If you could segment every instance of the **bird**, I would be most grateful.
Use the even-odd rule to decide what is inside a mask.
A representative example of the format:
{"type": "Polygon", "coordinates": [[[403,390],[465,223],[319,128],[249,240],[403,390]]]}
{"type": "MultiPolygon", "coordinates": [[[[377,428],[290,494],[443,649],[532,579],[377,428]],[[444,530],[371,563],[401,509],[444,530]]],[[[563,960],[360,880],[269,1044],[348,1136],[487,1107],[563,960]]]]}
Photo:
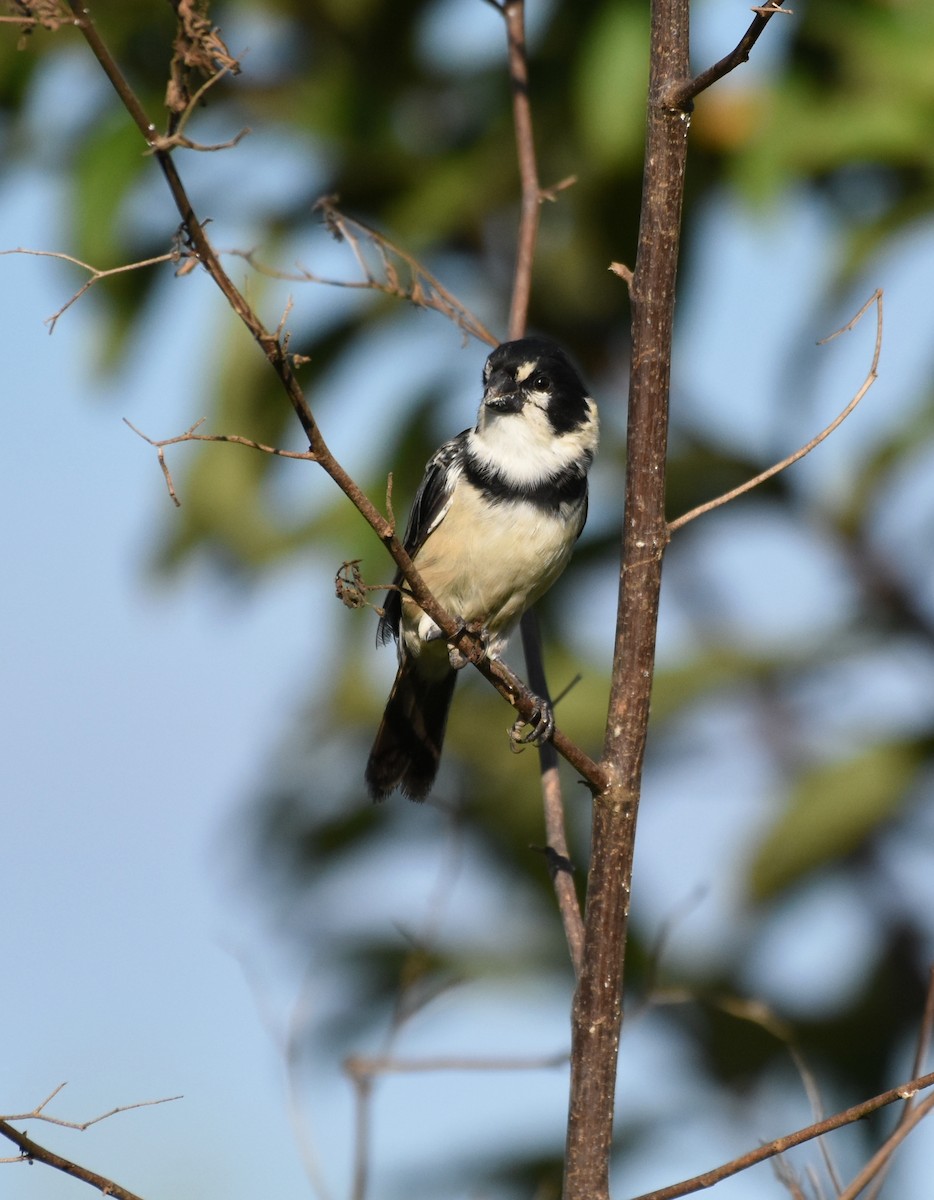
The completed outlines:
{"type": "MultiPolygon", "coordinates": [[[[599,444],[598,408],[566,353],[548,337],[530,336],[500,344],[487,358],[483,370],[483,392],[475,426],[444,443],[429,460],[411,508],[403,544],[434,598],[466,629],[479,633],[489,659],[499,658],[522,614],[548,590],[565,568],[588,515],[588,472],[599,444]]],[[[397,789],[410,799],[421,802],[431,791],[437,772],[458,670],[468,662],[408,592],[400,570],[386,596],[377,632],[377,644],[397,643],[398,669],[364,773],[371,798],[380,801],[397,789]]],[[[538,723],[525,740],[542,741],[555,727],[548,705],[538,701],[538,723]]]]}

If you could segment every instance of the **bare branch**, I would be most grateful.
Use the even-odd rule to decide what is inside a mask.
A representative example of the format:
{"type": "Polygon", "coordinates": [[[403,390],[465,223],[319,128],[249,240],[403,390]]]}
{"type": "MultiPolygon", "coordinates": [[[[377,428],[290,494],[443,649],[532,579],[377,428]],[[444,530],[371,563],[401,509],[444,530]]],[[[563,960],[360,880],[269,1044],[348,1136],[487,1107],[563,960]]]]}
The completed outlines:
{"type": "MultiPolygon", "coordinates": [[[[548,741],[539,746],[540,775],[546,840],[545,852],[576,978],[580,975],[583,955],[584,927],[576,889],[570,866],[571,860],[566,834],[564,802],[555,747],[548,741]]],[[[549,699],[549,690],[543,664],[537,615],[533,608],[523,616],[520,626],[524,655],[531,690],[543,698],[549,699]]]]}
{"type": "Polygon", "coordinates": [[[210,76],[198,89],[181,112],[173,117],[173,128],[171,133],[165,136],[156,136],[152,138],[150,154],[160,150],[165,151],[177,146],[198,151],[211,152],[232,148],[251,132],[249,128],[244,128],[232,138],[223,143],[207,145],[195,142],[184,136],[183,131],[196,107],[200,105],[206,93],[221,79],[239,70],[239,63],[232,66],[225,65],[210,76]]]}
{"type": "Polygon", "coordinates": [[[668,524],[669,535],[696,518],[728,503],[772,478],[803,458],[830,436],[854,410],[874,383],[878,375],[878,364],[881,352],[883,329],[883,292],[878,288],[851,321],[818,343],[823,345],[845,332],[851,330],[869,308],[875,303],[877,311],[876,336],[871,364],[867,375],[859,389],[843,410],[824,429],[801,448],[756,476],[728,492],[689,511],[668,524]]]}
{"type": "MultiPolygon", "coordinates": [[[[918,1092],[934,1085],[934,1072],[916,1078],[820,1121],[771,1141],[708,1172],[655,1191],[639,1195],[633,1200],[673,1200],[710,1187],[731,1176],[796,1146],[860,1120],[884,1107],[901,1099],[906,1099],[918,1092]]],[[[928,1110],[928,1106],[934,1106],[934,1095],[911,1113],[912,1127],[928,1110]]]]}
{"type": "Polygon", "coordinates": [[[38,1120],[57,1126],[83,1131],[118,1114],[140,1108],[167,1103],[182,1098],[178,1096],[145,1101],[119,1106],[83,1122],[75,1122],[51,1116],[44,1111],[47,1106],[65,1088],[62,1082],[30,1112],[0,1116],[0,1134],[19,1147],[20,1155],[14,1158],[0,1159],[0,1162],[40,1162],[80,1180],[95,1188],[104,1195],[115,1197],[119,1200],[141,1200],[138,1196],[115,1182],[51,1151],[35,1142],[24,1133],[13,1128],[11,1122],[38,1120]]]}
{"type": "Polygon", "coordinates": [[[139,1196],[113,1181],[48,1150],[37,1143],[2,1120],[0,1120],[0,1134],[20,1147],[21,1154],[19,1158],[5,1161],[38,1162],[42,1163],[80,1180],[95,1188],[104,1195],[115,1197],[119,1200],[142,1200],[139,1196]]]}
{"type": "Polygon", "coordinates": [[[0,23],[20,25],[25,35],[31,34],[36,27],[40,26],[51,32],[56,32],[63,24],[70,24],[70,17],[62,0],[11,0],[11,7],[20,10],[21,15],[0,17],[0,23]]]}
{"type": "Polygon", "coordinates": [[[183,248],[179,242],[172,251],[144,260],[109,268],[97,268],[66,253],[31,249],[20,247],[7,250],[0,250],[0,255],[19,254],[57,259],[74,265],[88,272],[91,277],[71,297],[61,308],[45,320],[51,334],[63,313],[100,280],[120,274],[149,267],[168,262],[177,263],[184,259],[192,261],[189,252],[183,248]]]}
{"type": "MultiPolygon", "coordinates": [[[[928,1097],[916,1107],[905,1110],[894,1131],[858,1173],[850,1184],[838,1196],[837,1200],[856,1200],[859,1195],[874,1178],[884,1173],[894,1152],[910,1133],[934,1108],[934,1095],[928,1097]]],[[[913,1097],[907,1096],[909,1104],[913,1097]]]]}
{"type": "Polygon", "coordinates": [[[292,272],[285,272],[269,267],[261,262],[254,251],[233,251],[260,273],[273,278],[358,290],[373,290],[408,302],[420,308],[436,311],[451,321],[464,333],[495,348],[499,341],[468,308],[413,256],[374,229],[338,210],[332,197],[322,197],[315,206],[323,214],[325,225],[335,239],[347,243],[361,271],[362,279],[346,281],[322,276],[300,265],[292,272]],[[366,248],[376,253],[376,265],[368,262],[366,248]]]}
{"type": "MultiPolygon", "coordinates": [[[[929,971],[928,983],[923,1014],[918,1036],[912,1068],[912,1075],[916,1076],[920,1075],[929,1051],[934,1030],[934,966],[929,971]]],[[[879,1164],[878,1174],[871,1189],[867,1194],[866,1200],[877,1200],[885,1181],[888,1161],[879,1164]]],[[[913,1107],[914,1097],[910,1095],[906,1100],[894,1132],[897,1132],[908,1119],[913,1107]]],[[[842,1188],[837,1189],[842,1192],[842,1188]]]]}
{"type": "Polygon", "coordinates": [[[67,1085],[63,1081],[48,1096],[28,1112],[8,1114],[0,1114],[0,1121],[10,1122],[32,1120],[40,1120],[50,1124],[83,1132],[92,1126],[121,1113],[141,1108],[164,1104],[182,1099],[181,1095],[151,1100],[140,1101],[116,1107],[83,1122],[76,1122],[51,1116],[44,1111],[47,1106],[67,1085]]]}
{"type": "Polygon", "coordinates": [[[734,50],[696,77],[670,86],[663,94],[664,102],[673,109],[687,110],[695,97],[748,60],[752,49],[773,16],[777,14],[793,15],[792,11],[781,7],[780,0],[769,0],[765,5],[752,7],[755,18],[734,50]]]}
{"type": "Polygon", "coordinates": [[[535,150],[525,37],[525,0],[506,0],[502,9],[507,29],[508,59],[513,101],[513,117],[521,187],[521,212],[509,323],[509,338],[514,339],[521,337],[526,329],[531,288],[532,271],[537,238],[542,196],[535,150]]]}
{"type": "Polygon", "coordinates": [[[637,252],[630,292],[632,316],[632,367],[628,406],[625,499],[612,679],[602,758],[606,788],[594,799],[582,969],[572,1008],[571,1080],[563,1200],[608,1200],[618,1055],[623,1016],[622,1000],[636,829],[654,669],[662,559],[668,537],[664,509],[666,470],[671,345],[688,127],[684,112],[671,108],[662,94],[688,75],[689,0],[651,0],[650,70],[644,176],[637,252]]]}
{"type": "Polygon", "coordinates": [[[164,447],[189,442],[212,442],[236,444],[274,456],[315,462],[317,457],[314,451],[290,451],[268,445],[237,435],[219,435],[200,434],[196,432],[207,418],[201,418],[184,433],[169,438],[156,440],[150,437],[137,428],[129,419],[124,417],[123,421],[132,431],[157,450],[158,460],[164,475],[170,496],[176,507],[181,507],[181,502],[177,495],[172,477],[164,455],[164,447]]]}

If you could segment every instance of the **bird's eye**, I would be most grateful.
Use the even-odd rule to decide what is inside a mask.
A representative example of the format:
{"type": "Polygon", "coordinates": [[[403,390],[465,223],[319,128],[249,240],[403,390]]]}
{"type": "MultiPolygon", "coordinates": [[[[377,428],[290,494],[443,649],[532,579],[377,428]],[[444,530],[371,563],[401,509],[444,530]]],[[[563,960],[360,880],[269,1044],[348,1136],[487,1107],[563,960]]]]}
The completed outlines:
{"type": "Polygon", "coordinates": [[[547,375],[540,373],[533,377],[532,382],[532,388],[537,391],[548,391],[550,386],[550,381],[547,375]]]}

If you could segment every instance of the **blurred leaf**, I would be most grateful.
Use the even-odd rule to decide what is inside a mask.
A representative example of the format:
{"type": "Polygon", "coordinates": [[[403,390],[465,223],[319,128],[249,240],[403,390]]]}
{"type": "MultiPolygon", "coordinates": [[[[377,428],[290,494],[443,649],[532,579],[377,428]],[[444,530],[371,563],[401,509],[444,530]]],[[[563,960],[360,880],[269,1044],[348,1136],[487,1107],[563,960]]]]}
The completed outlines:
{"type": "Polygon", "coordinates": [[[912,744],[893,743],[877,746],[848,759],[815,768],[797,780],[787,806],[759,845],[747,879],[752,899],[760,903],[773,897],[813,870],[845,857],[898,811],[919,769],[918,749],[912,744]]]}
{"type": "Polygon", "coordinates": [[[646,6],[638,7],[616,0],[598,7],[580,44],[575,69],[577,130],[590,158],[599,166],[626,161],[639,162],[644,138],[644,111],[648,74],[649,12],[646,6]]]}

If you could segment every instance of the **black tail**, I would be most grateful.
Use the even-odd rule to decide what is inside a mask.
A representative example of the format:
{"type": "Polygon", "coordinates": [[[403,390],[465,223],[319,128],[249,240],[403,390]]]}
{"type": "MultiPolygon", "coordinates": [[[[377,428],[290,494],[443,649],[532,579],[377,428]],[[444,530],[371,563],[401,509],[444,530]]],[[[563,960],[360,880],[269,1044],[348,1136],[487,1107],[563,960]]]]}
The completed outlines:
{"type": "Polygon", "coordinates": [[[422,801],[429,793],[438,770],[449,709],[457,676],[453,669],[437,679],[425,679],[417,673],[415,660],[406,657],[399,668],[366,768],[366,781],[373,800],[380,801],[398,787],[411,800],[422,801]]]}

